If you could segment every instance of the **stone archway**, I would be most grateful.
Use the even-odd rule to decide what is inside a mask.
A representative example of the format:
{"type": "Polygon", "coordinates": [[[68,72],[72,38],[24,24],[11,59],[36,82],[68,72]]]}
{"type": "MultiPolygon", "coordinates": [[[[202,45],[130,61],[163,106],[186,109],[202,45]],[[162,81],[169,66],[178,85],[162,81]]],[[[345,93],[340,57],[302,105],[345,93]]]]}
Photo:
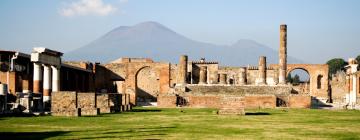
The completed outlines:
{"type": "Polygon", "coordinates": [[[310,77],[310,87],[309,85],[310,91],[310,95],[313,96],[314,96],[321,100],[325,101],[330,99],[330,96],[328,91],[329,87],[328,76],[328,65],[326,64],[287,64],[287,74],[292,71],[296,69],[302,69],[308,72],[308,73],[310,77]]]}
{"type": "MultiPolygon", "coordinates": [[[[289,74],[287,76],[291,75],[293,79],[295,75],[293,74],[299,74],[300,78],[298,82],[299,83],[292,83],[293,87],[293,93],[302,94],[310,94],[310,74],[308,70],[304,68],[295,68],[290,71],[286,72],[289,74]]],[[[288,80],[288,76],[286,79],[288,80]]]]}
{"type": "Polygon", "coordinates": [[[157,101],[157,97],[159,94],[160,90],[159,73],[154,67],[146,66],[141,68],[137,71],[137,72],[135,76],[136,77],[135,79],[136,91],[135,89],[136,95],[136,101],[139,106],[151,105],[151,102],[155,102],[157,101]]]}

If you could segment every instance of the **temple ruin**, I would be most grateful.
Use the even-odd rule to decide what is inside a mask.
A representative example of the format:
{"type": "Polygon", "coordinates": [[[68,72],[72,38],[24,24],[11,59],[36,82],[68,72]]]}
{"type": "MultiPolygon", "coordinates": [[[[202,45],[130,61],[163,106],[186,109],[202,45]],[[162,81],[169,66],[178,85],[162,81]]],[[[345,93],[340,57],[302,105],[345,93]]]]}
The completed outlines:
{"type": "Polygon", "coordinates": [[[340,81],[329,80],[328,64],[287,64],[287,25],[280,25],[279,64],[267,64],[266,56],[259,56],[259,62],[257,66],[245,66],[233,67],[219,66],[219,62],[206,61],[205,57],[198,61],[189,59],[186,55],[180,56],[178,64],[172,64],[168,62],[156,62],[148,58],[121,58],[105,64],[85,62],[64,62],[60,59],[63,53],[44,48],[34,48],[31,55],[13,51],[0,51],[0,59],[1,65],[0,80],[1,112],[18,109],[23,112],[48,112],[53,115],[68,116],[95,115],[102,113],[120,112],[130,110],[132,106],[182,107],[196,107],[219,108],[219,114],[244,114],[244,109],[251,108],[275,108],[279,107],[298,108],[310,108],[315,104],[326,104],[334,101],[342,103],[352,108],[356,108],[358,101],[360,74],[357,68],[357,62],[351,58],[347,72],[340,81]],[[304,83],[297,85],[293,85],[287,82],[286,78],[289,73],[297,69],[305,70],[310,76],[309,83],[304,83]]]}

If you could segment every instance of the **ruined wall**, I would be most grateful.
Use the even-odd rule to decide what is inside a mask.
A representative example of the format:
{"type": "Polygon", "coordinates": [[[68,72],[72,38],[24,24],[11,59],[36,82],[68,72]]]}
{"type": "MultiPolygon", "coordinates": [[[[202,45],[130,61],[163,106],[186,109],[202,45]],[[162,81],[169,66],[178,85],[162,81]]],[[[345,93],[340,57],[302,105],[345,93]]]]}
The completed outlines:
{"type": "Polygon", "coordinates": [[[169,96],[163,95],[165,96],[159,96],[158,98],[157,107],[164,108],[172,108],[176,107],[177,96],[173,95],[174,96],[169,96]]]}
{"type": "Polygon", "coordinates": [[[249,109],[256,108],[275,108],[276,106],[276,96],[274,95],[247,95],[249,96],[245,96],[245,108],[249,109]]]}
{"type": "Polygon", "coordinates": [[[219,67],[217,62],[191,62],[189,63],[188,64],[188,68],[191,73],[190,78],[190,83],[193,84],[197,84],[199,83],[200,73],[200,67],[202,66],[206,66],[207,70],[206,75],[206,80],[208,84],[214,84],[218,83],[218,78],[217,76],[219,67]]]}
{"type": "Polygon", "coordinates": [[[54,92],[52,93],[51,110],[51,115],[56,116],[78,116],[77,103],[77,96],[76,92],[69,92],[63,91],[61,92],[54,92]]]}
{"type": "Polygon", "coordinates": [[[244,97],[230,96],[223,96],[220,100],[220,108],[218,112],[220,114],[244,115],[245,115],[245,110],[244,112],[245,106],[245,101],[244,97]]]}
{"type": "Polygon", "coordinates": [[[303,95],[293,95],[289,96],[289,107],[292,108],[310,108],[311,106],[311,96],[303,95]]]}
{"type": "Polygon", "coordinates": [[[204,96],[200,95],[201,96],[197,96],[189,95],[191,96],[187,96],[189,101],[188,102],[188,107],[199,108],[219,108],[220,106],[220,96],[216,96],[212,95],[208,96],[204,96]]]}
{"type": "Polygon", "coordinates": [[[333,74],[331,81],[330,79],[331,90],[330,90],[332,98],[332,101],[336,103],[340,103],[345,102],[345,97],[348,92],[347,89],[349,85],[346,84],[346,73],[344,72],[339,72],[334,75],[333,74]]]}
{"type": "Polygon", "coordinates": [[[129,95],[125,94],[111,93],[79,93],[67,91],[62,91],[60,92],[56,92],[52,94],[51,111],[52,115],[57,116],[70,116],[93,115],[97,115],[100,113],[110,113],[130,110],[131,108],[129,105],[129,95]]]}

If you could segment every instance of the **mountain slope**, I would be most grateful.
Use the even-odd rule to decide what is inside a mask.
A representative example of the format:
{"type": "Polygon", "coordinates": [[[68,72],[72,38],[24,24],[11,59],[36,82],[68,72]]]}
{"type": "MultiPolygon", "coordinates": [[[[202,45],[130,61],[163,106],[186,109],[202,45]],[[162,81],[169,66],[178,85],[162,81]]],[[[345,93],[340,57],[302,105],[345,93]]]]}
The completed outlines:
{"type": "MultiPolygon", "coordinates": [[[[204,57],[210,61],[219,61],[221,65],[230,65],[235,66],[251,64],[256,65],[259,56],[263,55],[267,56],[268,63],[278,63],[278,52],[264,45],[262,45],[251,40],[240,40],[235,44],[227,46],[221,46],[195,41],[187,38],[179,34],[156,22],[145,22],[132,26],[121,26],[113,30],[96,40],[85,46],[65,54],[65,60],[84,60],[106,62],[122,57],[136,57],[151,58],[157,61],[168,61],[174,63],[178,63],[179,56],[185,54],[189,56],[191,61],[204,57]]],[[[289,62],[301,62],[299,60],[289,57],[289,62]]]]}

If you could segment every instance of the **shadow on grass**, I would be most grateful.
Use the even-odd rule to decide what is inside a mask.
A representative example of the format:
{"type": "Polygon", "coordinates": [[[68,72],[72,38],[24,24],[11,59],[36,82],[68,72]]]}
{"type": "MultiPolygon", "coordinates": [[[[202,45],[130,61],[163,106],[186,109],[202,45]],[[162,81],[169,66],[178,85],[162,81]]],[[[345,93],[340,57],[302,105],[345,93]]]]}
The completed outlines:
{"type": "MultiPolygon", "coordinates": [[[[104,132],[100,134],[103,136],[92,136],[82,137],[79,139],[130,139],[142,137],[151,137],[164,136],[168,135],[165,133],[169,131],[172,129],[177,128],[173,126],[161,126],[159,127],[145,127],[135,128],[131,128],[127,130],[115,130],[108,132],[104,132]]],[[[152,139],[156,139],[154,138],[149,138],[152,139]]]]}
{"type": "Polygon", "coordinates": [[[10,114],[2,114],[1,113],[0,118],[5,117],[33,117],[37,115],[32,114],[18,113],[12,113],[10,114]]]}
{"type": "Polygon", "coordinates": [[[0,132],[0,139],[7,140],[30,140],[28,139],[32,140],[32,139],[36,140],[40,140],[49,138],[63,135],[70,132],[62,131],[53,131],[51,132],[0,132]]]}
{"type": "Polygon", "coordinates": [[[270,113],[264,112],[249,112],[245,113],[245,115],[272,115],[270,113]]]}
{"type": "Polygon", "coordinates": [[[136,109],[132,109],[131,112],[161,112],[161,110],[157,109],[146,109],[134,108],[136,109]]]}

